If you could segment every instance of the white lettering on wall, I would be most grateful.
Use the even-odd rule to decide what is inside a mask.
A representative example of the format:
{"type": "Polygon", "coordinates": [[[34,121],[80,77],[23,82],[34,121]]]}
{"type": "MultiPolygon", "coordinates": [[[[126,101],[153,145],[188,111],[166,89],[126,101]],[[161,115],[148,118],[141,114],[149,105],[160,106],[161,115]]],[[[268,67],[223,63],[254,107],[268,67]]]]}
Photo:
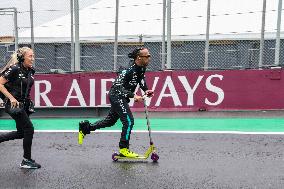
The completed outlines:
{"type": "Polygon", "coordinates": [[[40,98],[42,98],[45,103],[47,107],[51,107],[53,106],[51,102],[47,96],[47,95],[51,90],[51,83],[49,81],[45,80],[40,80],[42,81],[35,81],[35,106],[41,106],[40,103],[40,98]],[[40,85],[43,84],[45,85],[45,91],[40,92],[40,85]]]}
{"type": "Polygon", "coordinates": [[[193,95],[204,76],[199,76],[195,84],[192,89],[188,82],[185,76],[178,76],[178,77],[187,93],[188,97],[187,98],[187,105],[194,105],[194,100],[193,95]]]}
{"type": "Polygon", "coordinates": [[[173,100],[175,106],[182,106],[182,105],[179,98],[173,83],[171,77],[169,76],[167,76],[162,89],[158,99],[155,105],[156,106],[160,106],[160,105],[162,98],[167,97],[171,97],[173,100]],[[168,87],[170,92],[171,93],[167,94],[165,92],[168,87]]]}
{"type": "Polygon", "coordinates": [[[223,78],[223,76],[222,75],[218,75],[217,74],[209,76],[206,80],[206,88],[210,91],[216,93],[218,96],[218,98],[216,102],[210,102],[206,97],[205,102],[208,106],[209,105],[215,106],[220,104],[224,99],[224,91],[222,89],[211,84],[211,80],[214,78],[219,78],[221,81],[223,78]]]}
{"type": "Polygon", "coordinates": [[[89,87],[90,93],[90,102],[89,106],[92,107],[96,106],[95,105],[95,79],[89,79],[90,85],[90,89],[89,87]]]}
{"type": "Polygon", "coordinates": [[[101,79],[101,105],[108,105],[110,104],[107,104],[106,99],[107,96],[109,92],[107,89],[107,82],[112,82],[114,81],[113,77],[112,79],[101,79]]]}
{"type": "MultiPolygon", "coordinates": [[[[154,84],[153,82],[152,90],[154,91],[154,95],[155,95],[157,91],[155,91],[159,78],[160,77],[155,77],[154,84]]],[[[146,98],[146,102],[147,106],[149,106],[151,102],[152,98],[146,98]]]]}
{"type": "Polygon", "coordinates": [[[80,88],[76,79],[73,79],[72,84],[67,97],[65,101],[64,106],[65,108],[68,104],[70,99],[78,99],[78,100],[80,104],[80,106],[85,107],[86,107],[86,103],[81,92],[80,88]],[[71,96],[71,95],[73,91],[74,90],[76,94],[77,95],[71,96]]]}

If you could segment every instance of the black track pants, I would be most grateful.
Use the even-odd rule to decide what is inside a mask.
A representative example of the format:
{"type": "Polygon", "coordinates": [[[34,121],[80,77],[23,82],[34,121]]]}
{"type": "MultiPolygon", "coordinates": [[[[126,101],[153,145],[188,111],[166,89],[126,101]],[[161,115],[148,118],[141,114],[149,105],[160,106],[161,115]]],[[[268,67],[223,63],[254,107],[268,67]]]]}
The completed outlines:
{"type": "Polygon", "coordinates": [[[116,123],[118,119],[120,119],[123,125],[119,145],[120,148],[129,148],[129,143],[132,127],[133,129],[134,121],[133,116],[129,106],[128,103],[128,99],[114,95],[110,94],[111,109],[110,110],[107,116],[102,120],[98,121],[90,127],[90,130],[94,130],[112,126],[116,123]]]}
{"type": "Polygon", "coordinates": [[[13,131],[8,133],[2,134],[0,136],[0,143],[6,141],[17,139],[22,139],[23,137],[23,147],[24,153],[23,157],[27,159],[31,159],[31,149],[33,136],[34,132],[34,128],[29,116],[26,112],[27,111],[22,110],[21,112],[15,115],[8,112],[7,113],[15,120],[16,124],[17,131],[13,131]]]}

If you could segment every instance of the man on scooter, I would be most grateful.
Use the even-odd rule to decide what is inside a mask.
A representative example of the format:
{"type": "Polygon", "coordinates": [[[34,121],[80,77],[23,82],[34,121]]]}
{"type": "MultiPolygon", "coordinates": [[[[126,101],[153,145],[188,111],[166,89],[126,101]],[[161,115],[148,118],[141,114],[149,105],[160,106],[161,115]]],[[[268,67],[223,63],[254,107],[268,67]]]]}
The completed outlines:
{"type": "Polygon", "coordinates": [[[136,157],[139,155],[129,150],[130,135],[134,124],[134,119],[128,103],[130,102],[130,98],[134,98],[134,102],[139,102],[143,101],[143,96],[135,95],[134,92],[138,84],[148,97],[152,97],[154,95],[153,91],[148,89],[145,79],[145,74],[146,68],[150,61],[151,56],[148,49],[143,47],[144,48],[139,48],[128,54],[129,58],[133,59],[133,64],[127,69],[121,71],[116,79],[113,84],[109,92],[109,97],[111,105],[110,111],[107,116],[103,119],[96,122],[92,124],[87,121],[83,121],[79,123],[78,143],[82,145],[84,137],[92,131],[103,128],[113,126],[119,118],[123,125],[119,145],[120,151],[119,149],[120,156],[131,157],[136,157]]]}

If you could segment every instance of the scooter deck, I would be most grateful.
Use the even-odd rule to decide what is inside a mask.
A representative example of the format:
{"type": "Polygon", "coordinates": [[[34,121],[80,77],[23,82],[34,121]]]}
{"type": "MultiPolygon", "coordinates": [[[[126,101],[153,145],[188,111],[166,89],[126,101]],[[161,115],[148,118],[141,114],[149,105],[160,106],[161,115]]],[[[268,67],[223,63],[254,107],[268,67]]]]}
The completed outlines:
{"type": "Polygon", "coordinates": [[[128,157],[117,155],[119,156],[115,156],[115,158],[120,159],[133,159],[131,160],[135,159],[142,160],[140,159],[145,159],[149,158],[143,155],[140,155],[136,157],[128,157]]]}

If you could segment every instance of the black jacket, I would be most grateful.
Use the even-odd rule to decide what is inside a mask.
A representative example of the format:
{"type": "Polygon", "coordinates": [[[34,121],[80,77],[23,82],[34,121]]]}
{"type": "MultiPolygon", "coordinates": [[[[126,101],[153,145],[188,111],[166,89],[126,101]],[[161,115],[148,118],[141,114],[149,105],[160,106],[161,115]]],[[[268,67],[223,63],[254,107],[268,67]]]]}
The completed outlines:
{"type": "Polygon", "coordinates": [[[114,82],[110,91],[111,94],[113,94],[125,97],[126,98],[133,98],[134,96],[134,92],[138,84],[143,91],[149,90],[148,89],[145,79],[145,75],[146,67],[141,67],[134,63],[133,65],[132,65],[127,69],[121,71],[118,76],[114,82]]]}
{"type": "Polygon", "coordinates": [[[32,67],[32,69],[28,68],[28,69],[23,67],[22,64],[18,64],[20,63],[13,65],[8,68],[1,73],[1,77],[4,77],[8,82],[4,85],[9,92],[19,101],[24,100],[28,82],[29,84],[29,87],[27,93],[27,98],[30,98],[30,90],[34,83],[34,75],[35,71],[32,67]]]}

